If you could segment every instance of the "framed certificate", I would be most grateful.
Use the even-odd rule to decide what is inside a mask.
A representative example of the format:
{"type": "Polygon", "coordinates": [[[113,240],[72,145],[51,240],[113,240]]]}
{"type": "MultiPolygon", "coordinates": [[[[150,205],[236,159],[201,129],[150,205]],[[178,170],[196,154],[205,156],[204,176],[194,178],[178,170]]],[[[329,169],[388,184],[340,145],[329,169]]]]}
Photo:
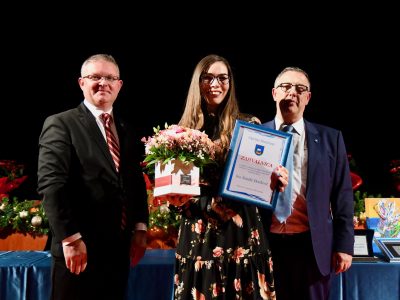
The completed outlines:
{"type": "Polygon", "coordinates": [[[235,200],[247,202],[247,203],[274,210],[276,205],[278,192],[271,188],[271,175],[274,169],[279,165],[286,165],[286,162],[292,138],[290,133],[274,130],[266,127],[237,120],[235,126],[225,167],[220,188],[220,195],[235,200]]]}
{"type": "Polygon", "coordinates": [[[375,242],[385,256],[386,259],[390,262],[400,262],[400,238],[383,238],[375,237],[375,242]]]}
{"type": "Polygon", "coordinates": [[[354,250],[353,259],[356,260],[367,260],[372,257],[374,257],[372,242],[373,241],[374,231],[373,229],[355,229],[354,232],[354,239],[355,237],[354,246],[354,250]]]}

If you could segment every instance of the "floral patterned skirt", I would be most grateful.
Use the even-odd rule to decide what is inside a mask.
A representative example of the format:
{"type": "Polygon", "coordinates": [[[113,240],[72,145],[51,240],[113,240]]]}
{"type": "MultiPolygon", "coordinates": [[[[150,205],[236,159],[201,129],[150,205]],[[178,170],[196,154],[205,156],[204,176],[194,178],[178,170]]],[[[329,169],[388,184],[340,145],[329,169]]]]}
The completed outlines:
{"type": "Polygon", "coordinates": [[[174,285],[174,295],[176,300],[201,299],[222,299],[226,300],[241,299],[276,299],[275,294],[272,264],[269,247],[260,217],[256,207],[242,204],[225,207],[223,201],[217,205],[209,205],[208,211],[202,211],[190,208],[183,212],[182,220],[179,233],[176,259],[174,285]]]}

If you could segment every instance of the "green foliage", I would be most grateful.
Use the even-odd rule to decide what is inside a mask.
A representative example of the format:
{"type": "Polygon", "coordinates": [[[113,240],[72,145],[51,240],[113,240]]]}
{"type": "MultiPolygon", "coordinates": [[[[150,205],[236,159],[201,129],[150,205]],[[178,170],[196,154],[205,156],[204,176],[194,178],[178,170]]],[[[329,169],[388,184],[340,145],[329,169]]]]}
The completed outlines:
{"type": "Polygon", "coordinates": [[[400,233],[400,222],[399,222],[395,224],[393,228],[390,236],[393,237],[398,237],[400,233]]]}
{"type": "Polygon", "coordinates": [[[167,230],[169,226],[173,226],[174,228],[178,229],[180,222],[181,216],[177,207],[173,206],[169,206],[166,204],[164,204],[150,209],[149,224],[150,227],[155,226],[161,227],[167,230]]]}
{"type": "Polygon", "coordinates": [[[200,157],[200,159],[196,153],[187,152],[183,152],[177,153],[178,151],[165,148],[159,148],[153,147],[149,150],[151,150],[151,154],[149,154],[145,157],[144,162],[147,163],[145,167],[149,168],[156,164],[156,163],[161,161],[163,164],[167,164],[170,160],[178,159],[182,161],[183,163],[188,164],[193,163],[196,167],[203,168],[203,166],[209,164],[216,162],[208,157],[209,156],[200,157]]]}
{"type": "Polygon", "coordinates": [[[382,198],[382,196],[381,194],[375,195],[369,194],[366,192],[361,193],[361,192],[362,191],[358,190],[354,192],[354,199],[355,203],[354,208],[354,215],[358,217],[360,217],[360,214],[365,212],[365,198],[382,198]]]}
{"type": "Polygon", "coordinates": [[[36,200],[29,200],[19,201],[15,196],[12,201],[9,198],[5,197],[0,201],[0,235],[7,235],[14,232],[17,232],[34,236],[39,236],[48,234],[49,228],[49,224],[42,205],[40,201],[36,200]]]}

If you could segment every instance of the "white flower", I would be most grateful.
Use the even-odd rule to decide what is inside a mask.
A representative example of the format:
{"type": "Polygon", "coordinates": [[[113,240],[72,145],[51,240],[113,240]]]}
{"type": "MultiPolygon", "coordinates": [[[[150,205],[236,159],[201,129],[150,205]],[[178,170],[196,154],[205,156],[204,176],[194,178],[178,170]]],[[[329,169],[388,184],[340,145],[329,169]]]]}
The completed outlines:
{"type": "Polygon", "coordinates": [[[24,210],[19,212],[19,217],[23,219],[29,216],[27,215],[29,214],[28,211],[24,210]]]}
{"type": "Polygon", "coordinates": [[[166,213],[167,215],[170,211],[169,206],[168,208],[168,204],[161,204],[159,208],[161,213],[166,213]]]}
{"type": "Polygon", "coordinates": [[[37,215],[33,217],[32,216],[31,222],[32,226],[35,226],[36,227],[41,225],[42,223],[42,217],[37,215]]]}

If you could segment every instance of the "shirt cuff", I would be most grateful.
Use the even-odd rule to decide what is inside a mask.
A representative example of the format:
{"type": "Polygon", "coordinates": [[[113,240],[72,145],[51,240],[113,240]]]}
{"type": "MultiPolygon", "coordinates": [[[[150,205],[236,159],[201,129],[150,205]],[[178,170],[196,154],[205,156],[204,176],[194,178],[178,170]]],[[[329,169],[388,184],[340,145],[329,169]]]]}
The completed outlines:
{"type": "Polygon", "coordinates": [[[81,235],[79,232],[75,234],[66,238],[63,240],[62,241],[62,246],[66,246],[75,241],[83,237],[81,235]]]}
{"type": "Polygon", "coordinates": [[[147,231],[147,227],[146,223],[136,223],[135,226],[134,230],[137,231],[135,230],[140,230],[147,231]]]}

